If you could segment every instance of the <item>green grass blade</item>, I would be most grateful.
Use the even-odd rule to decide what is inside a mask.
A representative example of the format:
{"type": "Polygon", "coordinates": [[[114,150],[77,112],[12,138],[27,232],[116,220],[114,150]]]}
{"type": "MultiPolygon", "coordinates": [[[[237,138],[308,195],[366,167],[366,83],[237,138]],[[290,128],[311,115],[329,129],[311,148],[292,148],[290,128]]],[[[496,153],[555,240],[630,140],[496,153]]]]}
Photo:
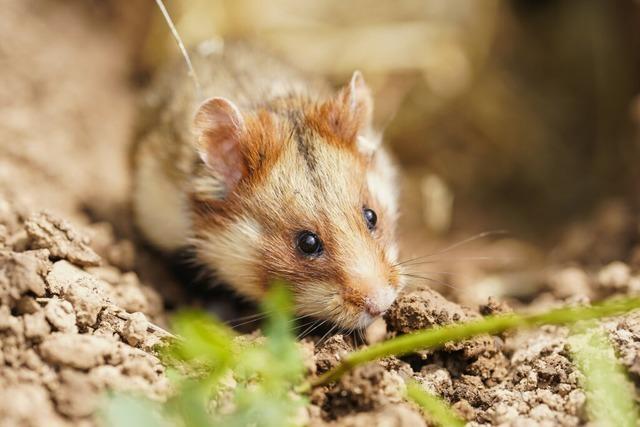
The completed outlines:
{"type": "Polygon", "coordinates": [[[598,328],[594,327],[583,332],[575,334],[569,337],[569,342],[574,362],[583,375],[582,385],[587,395],[587,407],[590,418],[596,426],[607,427],[630,427],[637,426],[639,421],[638,410],[633,398],[634,393],[633,386],[616,358],[615,353],[604,332],[598,328]]]}
{"type": "Polygon", "coordinates": [[[349,354],[341,364],[307,384],[300,387],[298,391],[306,391],[312,386],[321,385],[334,381],[354,367],[368,362],[393,355],[400,356],[422,349],[442,347],[445,343],[468,339],[481,334],[497,334],[510,329],[521,328],[532,328],[547,324],[559,325],[570,324],[580,321],[618,315],[640,308],[640,298],[627,298],[625,299],[611,299],[592,306],[567,307],[553,310],[540,314],[517,315],[513,314],[489,317],[480,320],[459,324],[455,324],[416,332],[398,337],[349,354]]]}
{"type": "Polygon", "coordinates": [[[465,425],[465,422],[455,414],[448,404],[439,397],[425,391],[416,381],[410,381],[407,385],[407,397],[419,405],[430,421],[441,427],[461,427],[465,425]]]}

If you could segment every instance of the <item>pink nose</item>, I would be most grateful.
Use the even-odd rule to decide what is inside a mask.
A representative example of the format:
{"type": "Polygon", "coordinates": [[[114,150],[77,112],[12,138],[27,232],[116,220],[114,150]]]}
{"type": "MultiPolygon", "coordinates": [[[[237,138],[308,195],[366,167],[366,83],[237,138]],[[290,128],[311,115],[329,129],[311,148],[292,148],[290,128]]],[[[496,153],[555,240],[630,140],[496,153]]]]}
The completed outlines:
{"type": "Polygon", "coordinates": [[[366,298],[364,305],[364,309],[370,316],[376,317],[384,314],[391,305],[395,299],[395,292],[392,288],[388,287],[384,287],[373,292],[370,296],[366,298]]]}
{"type": "Polygon", "coordinates": [[[380,316],[386,312],[386,308],[382,308],[374,304],[367,302],[364,307],[365,311],[370,315],[374,317],[376,317],[380,316]]]}
{"type": "Polygon", "coordinates": [[[379,286],[381,287],[376,287],[370,290],[364,301],[362,308],[364,312],[373,317],[378,317],[386,312],[396,298],[396,291],[390,286],[379,286]]]}

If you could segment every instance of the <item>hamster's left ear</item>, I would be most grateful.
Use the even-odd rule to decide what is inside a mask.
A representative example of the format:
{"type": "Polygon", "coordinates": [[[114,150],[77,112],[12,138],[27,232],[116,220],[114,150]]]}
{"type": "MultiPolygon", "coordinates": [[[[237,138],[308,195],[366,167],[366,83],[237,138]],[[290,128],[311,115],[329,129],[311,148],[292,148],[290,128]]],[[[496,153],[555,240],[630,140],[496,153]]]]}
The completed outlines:
{"type": "Polygon", "coordinates": [[[368,143],[366,140],[372,132],[373,100],[372,94],[360,71],[355,71],[352,76],[350,82],[338,92],[337,96],[328,103],[329,110],[328,115],[331,125],[336,133],[346,141],[357,144],[360,151],[372,150],[366,147],[368,143]]]}
{"type": "Polygon", "coordinates": [[[358,128],[362,130],[371,126],[373,111],[373,99],[371,91],[366,83],[362,74],[360,71],[355,71],[352,76],[350,82],[346,87],[342,89],[342,95],[348,107],[349,112],[355,121],[358,128]]]}

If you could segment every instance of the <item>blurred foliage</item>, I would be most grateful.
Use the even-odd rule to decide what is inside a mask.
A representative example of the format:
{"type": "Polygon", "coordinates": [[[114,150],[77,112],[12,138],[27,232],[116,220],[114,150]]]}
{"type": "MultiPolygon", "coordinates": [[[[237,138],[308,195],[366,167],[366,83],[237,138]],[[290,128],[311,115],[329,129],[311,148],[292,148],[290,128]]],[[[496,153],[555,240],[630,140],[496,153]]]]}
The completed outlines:
{"type": "Polygon", "coordinates": [[[593,421],[595,425],[603,427],[626,426],[630,427],[637,426],[640,421],[638,409],[634,400],[634,387],[616,357],[615,352],[608,340],[606,334],[590,321],[588,328],[584,326],[569,338],[569,343],[574,361],[583,376],[581,383],[587,394],[587,406],[589,414],[589,419],[593,421]]]}
{"type": "Polygon", "coordinates": [[[161,416],[160,406],[154,402],[151,402],[140,397],[135,397],[122,394],[116,394],[110,396],[102,410],[102,416],[106,425],[113,427],[131,426],[142,427],[168,427],[168,421],[161,416]]]}
{"type": "Polygon", "coordinates": [[[300,424],[299,415],[306,401],[293,391],[293,387],[302,381],[304,370],[301,355],[291,330],[292,305],[289,294],[283,286],[277,285],[272,288],[265,300],[263,311],[269,314],[264,330],[265,338],[252,338],[237,336],[225,326],[208,316],[198,313],[182,313],[175,318],[172,329],[179,338],[165,350],[163,359],[176,392],[163,406],[129,396],[115,395],[107,404],[103,415],[108,425],[116,427],[148,425],[178,425],[189,427],[220,426],[236,426],[277,427],[300,424]]]}

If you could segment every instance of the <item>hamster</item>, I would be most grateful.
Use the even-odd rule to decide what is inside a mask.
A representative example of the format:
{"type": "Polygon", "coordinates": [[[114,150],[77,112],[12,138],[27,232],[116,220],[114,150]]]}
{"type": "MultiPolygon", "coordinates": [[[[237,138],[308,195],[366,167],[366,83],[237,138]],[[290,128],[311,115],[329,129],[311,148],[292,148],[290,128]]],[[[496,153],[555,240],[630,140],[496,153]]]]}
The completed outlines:
{"type": "Polygon", "coordinates": [[[204,45],[194,50],[192,60],[206,100],[199,104],[186,72],[173,66],[160,72],[147,97],[143,124],[133,151],[134,173],[133,209],[136,224],[148,241],[168,254],[188,246],[194,250],[198,262],[243,296],[259,302],[275,279],[281,280],[291,288],[297,315],[326,320],[349,331],[365,327],[388,309],[403,286],[395,234],[397,215],[396,169],[372,126],[373,99],[361,73],[356,71],[344,88],[332,92],[325,83],[313,80],[262,51],[247,44],[233,43],[213,50],[204,45]]]}

